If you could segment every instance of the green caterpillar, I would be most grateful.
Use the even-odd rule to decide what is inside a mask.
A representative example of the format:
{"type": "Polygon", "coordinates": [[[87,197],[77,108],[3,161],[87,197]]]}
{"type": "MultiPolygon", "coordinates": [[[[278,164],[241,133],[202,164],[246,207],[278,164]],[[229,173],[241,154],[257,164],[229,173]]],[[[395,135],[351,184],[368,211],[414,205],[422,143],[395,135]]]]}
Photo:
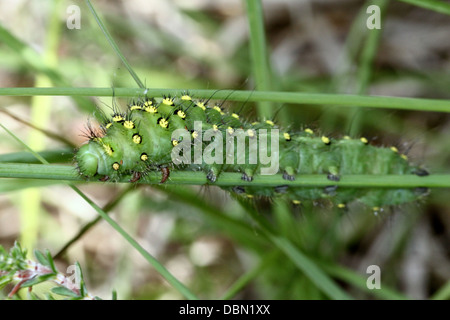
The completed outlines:
{"type": "Polygon", "coordinates": [[[427,194],[427,189],[349,188],[337,189],[331,182],[339,180],[341,175],[362,174],[372,175],[395,174],[407,174],[428,175],[427,171],[410,163],[406,155],[402,154],[394,147],[377,147],[370,145],[366,138],[355,139],[345,136],[341,140],[318,135],[308,128],[300,132],[280,131],[276,124],[270,120],[250,123],[242,120],[237,113],[225,113],[218,104],[210,105],[208,101],[195,100],[187,93],[177,98],[165,97],[161,100],[146,98],[130,103],[127,111],[123,113],[116,110],[110,118],[105,116],[99,133],[89,127],[89,141],[78,150],[76,157],[80,174],[88,178],[97,177],[102,181],[118,179],[123,174],[132,175],[131,182],[135,182],[150,171],[161,170],[163,184],[168,178],[171,170],[201,170],[205,172],[209,181],[214,183],[221,172],[241,172],[243,180],[252,181],[255,174],[268,174],[282,173],[285,180],[301,179],[302,174],[325,174],[330,181],[330,186],[325,188],[313,187],[291,187],[285,184],[274,188],[258,186],[240,186],[223,188],[249,198],[257,196],[282,196],[297,205],[305,201],[313,201],[325,198],[329,199],[339,208],[345,208],[348,203],[357,200],[377,211],[384,206],[401,204],[416,201],[427,194]],[[267,163],[269,153],[275,163],[267,163]]]}

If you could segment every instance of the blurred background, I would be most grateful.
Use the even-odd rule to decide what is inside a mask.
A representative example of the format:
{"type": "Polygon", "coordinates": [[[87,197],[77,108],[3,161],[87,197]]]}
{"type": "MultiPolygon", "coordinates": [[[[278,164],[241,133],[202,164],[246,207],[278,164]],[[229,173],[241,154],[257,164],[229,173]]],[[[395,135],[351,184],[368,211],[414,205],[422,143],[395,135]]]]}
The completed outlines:
{"type": "MultiPolygon", "coordinates": [[[[397,1],[379,1],[383,14],[379,38],[373,38],[366,27],[368,2],[356,0],[263,0],[264,19],[271,70],[271,86],[274,91],[365,94],[440,99],[450,99],[450,16],[397,1]]],[[[213,187],[132,187],[110,184],[84,184],[79,187],[101,206],[122,197],[110,214],[181,281],[201,298],[216,299],[225,294],[238,299],[321,299],[327,297],[294,264],[261,236],[245,208],[223,191],[213,187]],[[249,277],[233,295],[228,290],[243,275],[249,277]]],[[[343,213],[329,208],[289,208],[289,216],[270,201],[257,206],[259,213],[270,222],[279,233],[315,261],[351,295],[359,299],[388,298],[387,287],[399,297],[425,299],[450,286],[450,204],[448,190],[433,189],[427,201],[390,209],[378,216],[357,206],[343,213]],[[352,284],[351,278],[365,282],[368,265],[377,265],[381,267],[382,291],[378,294],[352,284]]],[[[238,0],[129,0],[125,1],[93,1],[94,6],[136,73],[150,88],[243,89],[253,90],[260,85],[253,80],[249,52],[249,29],[245,4],[238,0]]],[[[135,83],[111,48],[84,1],[0,1],[0,87],[66,86],[71,87],[137,87],[135,83]],[[66,24],[73,11],[67,9],[76,4],[80,10],[80,29],[69,29],[66,24]]],[[[298,130],[307,125],[337,137],[346,134],[363,135],[377,145],[395,145],[416,163],[423,164],[433,174],[450,173],[450,116],[444,113],[374,109],[355,110],[342,107],[274,104],[279,124],[298,130]]],[[[0,245],[8,248],[18,239],[27,248],[49,249],[54,255],[89,222],[96,218],[96,212],[68,187],[54,182],[11,179],[0,179],[0,245]]],[[[62,271],[78,260],[82,266],[91,293],[107,299],[115,288],[120,299],[182,299],[181,294],[174,289],[106,223],[98,222],[64,252],[56,262],[62,271]]],[[[95,105],[105,109],[112,104],[112,98],[30,97],[0,96],[0,122],[35,150],[62,150],[62,160],[71,164],[71,150],[85,141],[82,132],[87,121],[95,118],[95,105]],[[46,129],[68,141],[58,141],[27,123],[46,129]]],[[[3,130],[0,134],[0,151],[2,155],[24,150],[3,130]]],[[[249,119],[257,118],[256,106],[248,102],[242,112],[249,119]]],[[[230,103],[225,104],[231,111],[243,105],[230,103]]],[[[125,107],[127,100],[115,98],[125,107]]]]}

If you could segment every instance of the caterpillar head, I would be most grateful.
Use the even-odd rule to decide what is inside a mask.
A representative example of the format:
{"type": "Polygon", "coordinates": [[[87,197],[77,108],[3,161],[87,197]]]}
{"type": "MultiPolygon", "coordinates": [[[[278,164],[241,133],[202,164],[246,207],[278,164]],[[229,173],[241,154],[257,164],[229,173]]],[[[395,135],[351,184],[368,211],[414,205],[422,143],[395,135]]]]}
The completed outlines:
{"type": "Polygon", "coordinates": [[[89,143],[82,146],[78,151],[76,155],[76,159],[81,174],[88,177],[91,177],[95,175],[99,172],[99,167],[100,163],[104,162],[103,159],[103,155],[99,152],[99,148],[94,147],[94,144],[89,143]]]}

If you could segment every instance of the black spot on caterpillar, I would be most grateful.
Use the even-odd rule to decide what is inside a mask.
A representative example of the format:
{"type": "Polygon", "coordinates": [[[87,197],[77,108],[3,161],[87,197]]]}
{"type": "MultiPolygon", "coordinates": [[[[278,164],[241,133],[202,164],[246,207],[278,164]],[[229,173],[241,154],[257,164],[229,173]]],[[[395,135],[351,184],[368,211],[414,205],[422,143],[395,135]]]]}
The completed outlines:
{"type": "Polygon", "coordinates": [[[305,201],[315,201],[327,198],[339,208],[345,208],[348,203],[357,200],[377,211],[383,206],[396,205],[415,201],[427,194],[428,190],[424,188],[409,189],[371,188],[338,188],[333,182],[339,181],[341,176],[356,174],[376,175],[393,174],[415,174],[421,176],[429,174],[426,170],[410,163],[406,155],[402,154],[394,147],[373,147],[366,138],[353,139],[347,136],[338,139],[316,134],[310,129],[297,132],[282,131],[271,119],[258,122],[244,121],[238,114],[224,112],[220,106],[207,101],[195,100],[188,93],[179,97],[166,97],[162,99],[144,98],[129,104],[127,112],[121,113],[115,109],[111,117],[105,116],[99,133],[89,127],[89,141],[78,150],[76,157],[80,174],[86,177],[96,177],[102,181],[118,179],[123,174],[132,175],[131,182],[135,182],[150,171],[161,170],[163,183],[167,180],[171,170],[201,170],[205,172],[209,181],[214,184],[221,172],[241,172],[243,181],[251,182],[256,174],[282,174],[285,180],[301,179],[302,174],[324,174],[330,182],[329,187],[292,187],[286,185],[270,188],[257,185],[224,187],[228,191],[250,198],[257,196],[271,197],[278,196],[283,197],[298,205],[305,201]]]}

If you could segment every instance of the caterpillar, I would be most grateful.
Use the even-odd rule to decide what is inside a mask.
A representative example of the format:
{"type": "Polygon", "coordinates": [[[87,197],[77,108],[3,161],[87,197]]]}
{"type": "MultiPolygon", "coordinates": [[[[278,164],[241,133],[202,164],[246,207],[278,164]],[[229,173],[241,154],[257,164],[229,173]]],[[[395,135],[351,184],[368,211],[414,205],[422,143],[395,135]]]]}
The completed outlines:
{"type": "Polygon", "coordinates": [[[325,174],[330,182],[329,187],[296,187],[281,185],[274,188],[248,185],[222,188],[247,198],[280,196],[290,200],[295,206],[307,201],[328,199],[339,208],[346,208],[349,203],[357,200],[376,211],[385,206],[398,205],[419,200],[429,193],[427,188],[405,189],[373,188],[349,188],[337,189],[333,182],[338,181],[342,175],[361,174],[373,175],[394,174],[415,174],[421,176],[428,175],[427,170],[413,164],[395,147],[372,146],[366,138],[352,138],[348,136],[338,139],[318,134],[308,128],[295,132],[282,130],[271,120],[256,122],[245,121],[239,114],[224,111],[221,105],[195,99],[187,92],[178,97],[166,96],[159,99],[145,97],[129,103],[126,113],[115,109],[110,117],[103,115],[99,131],[88,126],[89,141],[78,149],[75,157],[80,175],[89,178],[97,178],[102,181],[115,180],[126,174],[131,176],[131,182],[136,182],[151,171],[161,170],[161,184],[168,180],[171,170],[200,170],[206,173],[207,179],[213,184],[222,172],[241,172],[243,181],[252,181],[256,174],[282,174],[285,180],[301,179],[302,174],[325,174]]]}

